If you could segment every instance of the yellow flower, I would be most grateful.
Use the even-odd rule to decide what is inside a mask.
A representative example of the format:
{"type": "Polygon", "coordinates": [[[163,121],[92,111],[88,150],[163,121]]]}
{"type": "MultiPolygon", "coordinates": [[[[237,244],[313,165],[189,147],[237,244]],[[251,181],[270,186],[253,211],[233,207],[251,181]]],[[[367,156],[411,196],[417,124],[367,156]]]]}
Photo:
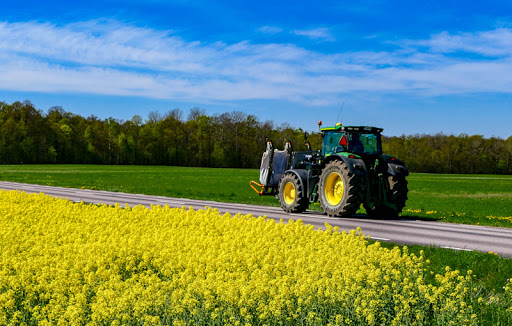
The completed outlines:
{"type": "Polygon", "coordinates": [[[346,233],[326,225],[326,232],[299,221],[279,222],[263,217],[223,214],[214,209],[195,210],[186,208],[92,205],[76,203],[39,194],[0,191],[0,320],[0,324],[17,323],[26,317],[34,324],[118,325],[133,324],[158,325],[162,324],[185,325],[200,324],[263,325],[310,323],[315,324],[439,324],[443,321],[456,321],[460,324],[472,324],[472,308],[468,300],[471,277],[446,268],[445,273],[435,277],[441,286],[437,287],[425,284],[423,271],[428,272],[423,251],[417,257],[406,248],[385,249],[378,243],[371,244],[360,228],[346,233]]]}

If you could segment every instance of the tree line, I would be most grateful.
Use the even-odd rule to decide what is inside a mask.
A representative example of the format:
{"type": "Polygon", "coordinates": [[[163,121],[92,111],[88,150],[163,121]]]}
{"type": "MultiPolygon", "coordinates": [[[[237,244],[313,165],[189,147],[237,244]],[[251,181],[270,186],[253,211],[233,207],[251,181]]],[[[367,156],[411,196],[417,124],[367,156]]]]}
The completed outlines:
{"type": "MultiPolygon", "coordinates": [[[[296,150],[305,150],[303,130],[286,124],[277,125],[271,121],[260,121],[256,116],[237,111],[210,116],[201,108],[192,108],[186,119],[182,110],[175,109],[163,114],[151,112],[145,122],[139,114],[126,121],[113,118],[101,119],[95,116],[84,117],[66,111],[61,107],[52,107],[45,113],[35,108],[30,101],[9,103],[0,102],[0,164],[26,164],[47,163],[163,165],[209,167],[258,168],[262,153],[265,148],[265,138],[272,139],[278,148],[282,148],[285,139],[290,140],[296,150]]],[[[505,140],[498,138],[485,138],[479,135],[470,136],[463,134],[458,136],[438,134],[392,137],[383,137],[383,146],[385,153],[390,153],[402,159],[413,172],[512,174],[512,136],[505,140]]],[[[313,133],[308,136],[313,149],[321,149],[321,133],[313,133]]]]}

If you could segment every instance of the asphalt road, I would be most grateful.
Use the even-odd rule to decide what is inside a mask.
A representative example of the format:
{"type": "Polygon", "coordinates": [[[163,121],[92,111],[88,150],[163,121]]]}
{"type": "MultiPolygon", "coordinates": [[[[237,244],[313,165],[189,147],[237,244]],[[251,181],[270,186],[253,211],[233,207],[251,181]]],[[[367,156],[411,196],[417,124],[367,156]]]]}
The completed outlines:
{"type": "Polygon", "coordinates": [[[371,239],[402,244],[432,245],[457,250],[472,250],[486,252],[495,252],[505,257],[512,257],[512,229],[508,228],[489,227],[404,219],[374,219],[364,216],[358,216],[351,218],[331,218],[321,213],[309,211],[301,214],[289,214],[276,207],[269,207],[253,205],[238,204],[157,196],[93,190],[57,187],[0,181],[0,189],[15,190],[21,190],[30,193],[42,193],[79,202],[113,204],[118,203],[133,206],[141,204],[146,206],[155,205],[168,205],[172,207],[192,207],[199,210],[207,206],[215,208],[222,212],[249,214],[256,216],[264,216],[277,220],[302,219],[304,223],[324,228],[326,223],[347,231],[361,227],[365,235],[370,235],[371,239]]]}

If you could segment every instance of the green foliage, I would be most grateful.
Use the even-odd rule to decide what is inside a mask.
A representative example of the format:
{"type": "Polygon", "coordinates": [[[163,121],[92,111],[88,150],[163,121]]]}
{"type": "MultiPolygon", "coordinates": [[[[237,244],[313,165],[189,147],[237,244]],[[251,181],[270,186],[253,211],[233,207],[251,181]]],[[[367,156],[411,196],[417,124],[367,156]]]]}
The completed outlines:
{"type": "Polygon", "coordinates": [[[487,139],[480,135],[472,135],[462,134],[457,136],[440,134],[433,135],[420,135],[393,137],[383,137],[383,149],[385,153],[389,153],[398,157],[403,160],[411,171],[429,173],[487,174],[512,174],[512,136],[505,140],[493,137],[487,139]]]}
{"type": "MultiPolygon", "coordinates": [[[[294,128],[285,123],[278,127],[271,121],[260,122],[257,117],[236,111],[208,117],[201,108],[193,108],[186,120],[178,108],[163,115],[152,111],[145,122],[136,114],[131,120],[121,121],[111,117],[100,121],[96,116],[84,117],[65,111],[60,107],[51,107],[46,114],[35,109],[30,101],[9,103],[0,102],[0,164],[34,164],[55,163],[135,165],[162,165],[204,167],[258,168],[266,139],[270,138],[279,149],[286,139],[291,140],[295,150],[306,150],[302,129],[294,128]]],[[[486,139],[479,135],[470,136],[463,134],[459,136],[435,135],[419,135],[383,138],[383,151],[402,159],[413,172],[512,174],[512,136],[505,140],[497,138],[486,139]]],[[[322,141],[320,133],[313,133],[308,137],[314,150],[320,149],[322,141]]]]}

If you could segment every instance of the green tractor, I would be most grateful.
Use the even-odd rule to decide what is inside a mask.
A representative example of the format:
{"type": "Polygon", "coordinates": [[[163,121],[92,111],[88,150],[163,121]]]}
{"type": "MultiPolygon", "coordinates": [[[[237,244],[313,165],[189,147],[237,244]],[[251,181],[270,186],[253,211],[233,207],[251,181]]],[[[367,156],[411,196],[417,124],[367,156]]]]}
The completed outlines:
{"type": "Polygon", "coordinates": [[[322,150],[312,150],[305,133],[307,151],[294,151],[290,142],[286,142],[284,150],[274,149],[271,141],[267,140],[267,149],[263,155],[260,172],[260,183],[251,180],[251,187],[261,195],[276,195],[284,211],[291,213],[300,213],[305,211],[311,202],[319,202],[326,214],[333,217],[344,217],[353,215],[363,204],[368,215],[375,217],[396,217],[405,207],[408,190],[406,178],[409,174],[405,164],[393,156],[383,155],[381,141],[381,128],[362,126],[344,126],[339,123],[335,126],[322,128],[319,121],[319,125],[323,140],[322,150]]]}

